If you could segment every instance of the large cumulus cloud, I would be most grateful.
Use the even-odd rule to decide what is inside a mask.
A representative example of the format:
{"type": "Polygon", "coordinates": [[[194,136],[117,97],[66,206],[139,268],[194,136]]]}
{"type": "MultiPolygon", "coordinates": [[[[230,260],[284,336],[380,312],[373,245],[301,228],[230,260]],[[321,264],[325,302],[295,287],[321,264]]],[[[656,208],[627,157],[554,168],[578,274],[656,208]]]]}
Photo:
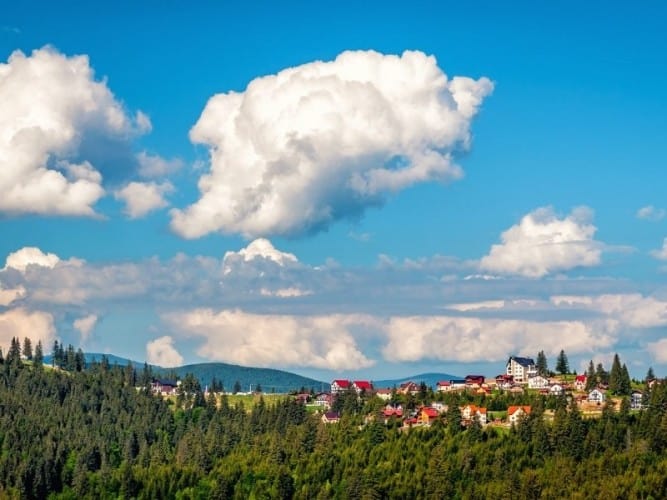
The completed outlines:
{"type": "Polygon", "coordinates": [[[420,182],[434,180],[445,181],[459,178],[463,173],[453,160],[453,154],[469,147],[471,122],[485,96],[492,91],[493,85],[487,78],[447,77],[437,65],[435,58],[419,52],[404,52],[401,56],[360,51],[342,53],[332,62],[313,62],[253,80],[244,91],[219,94],[210,99],[190,134],[192,141],[210,148],[210,171],[199,179],[200,198],[186,209],[172,211],[172,228],[185,238],[196,238],[212,232],[240,233],[248,237],[267,235],[299,235],[320,229],[339,219],[358,216],[368,207],[381,204],[388,194],[420,182]]]}
{"type": "Polygon", "coordinates": [[[151,123],[143,113],[131,118],[108,88],[105,81],[97,81],[86,56],[68,57],[49,47],[25,55],[21,50],[12,53],[6,64],[0,64],[0,180],[0,212],[73,215],[94,215],[93,206],[105,193],[99,168],[95,163],[93,150],[101,148],[102,144],[127,143],[130,137],[148,130],[151,123]]]}

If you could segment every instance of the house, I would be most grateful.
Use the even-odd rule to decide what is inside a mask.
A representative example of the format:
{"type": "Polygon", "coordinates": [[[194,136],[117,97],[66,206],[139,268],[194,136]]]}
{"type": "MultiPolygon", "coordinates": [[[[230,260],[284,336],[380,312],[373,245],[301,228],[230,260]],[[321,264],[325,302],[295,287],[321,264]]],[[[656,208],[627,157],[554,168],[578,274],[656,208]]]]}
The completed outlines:
{"type": "Polygon", "coordinates": [[[384,388],[383,389],[379,389],[375,392],[376,396],[385,401],[389,401],[391,399],[392,395],[392,389],[384,388]]]}
{"type": "Polygon", "coordinates": [[[640,410],[644,408],[644,395],[641,391],[633,390],[630,397],[630,405],[631,409],[640,410]]]}
{"type": "Polygon", "coordinates": [[[333,381],[331,384],[331,394],[336,394],[347,391],[351,388],[351,382],[348,380],[338,379],[333,381]]]}
{"type": "Polygon", "coordinates": [[[508,420],[510,424],[518,424],[521,419],[525,416],[530,415],[531,411],[531,406],[510,406],[507,411],[508,420]]]}
{"type": "Polygon", "coordinates": [[[545,389],[549,387],[549,380],[543,376],[538,375],[528,378],[528,389],[545,389]]]}
{"type": "Polygon", "coordinates": [[[436,385],[436,392],[448,392],[452,390],[451,382],[447,381],[438,381],[436,385]]]}
{"type": "Polygon", "coordinates": [[[429,425],[433,422],[438,418],[440,414],[439,414],[438,410],[432,407],[422,407],[419,413],[418,421],[424,425],[429,425]]]}
{"type": "Polygon", "coordinates": [[[577,375],[574,382],[574,386],[575,390],[580,391],[580,392],[585,390],[587,383],[587,377],[584,373],[584,375],[577,375]]]}
{"type": "Polygon", "coordinates": [[[467,375],[465,378],[465,383],[466,387],[473,388],[480,388],[485,381],[485,377],[481,375],[467,375]]]}
{"type": "Polygon", "coordinates": [[[443,413],[447,411],[448,407],[449,406],[441,402],[433,401],[430,406],[436,409],[439,413],[443,413]]]}
{"type": "Polygon", "coordinates": [[[503,390],[507,390],[511,388],[514,384],[513,375],[501,374],[496,377],[496,385],[499,389],[503,390]]]}
{"type": "Polygon", "coordinates": [[[175,394],[178,386],[180,383],[174,380],[164,379],[154,379],[151,385],[151,391],[155,394],[159,394],[163,396],[167,396],[175,394]]]}
{"type": "Polygon", "coordinates": [[[401,418],[403,415],[403,409],[401,405],[394,406],[390,405],[388,405],[383,409],[382,413],[386,420],[387,418],[394,417],[401,418]]]}
{"type": "Polygon", "coordinates": [[[553,384],[549,389],[549,395],[555,396],[559,396],[563,395],[565,390],[563,386],[560,384],[553,384]]]}
{"type": "Polygon", "coordinates": [[[331,394],[324,392],[317,394],[314,403],[315,404],[322,407],[326,408],[330,408],[331,404],[331,394]]]}
{"type": "Polygon", "coordinates": [[[606,395],[605,394],[602,390],[598,389],[592,389],[594,390],[590,391],[587,398],[588,402],[590,402],[599,404],[604,403],[606,399],[606,395]]]}
{"type": "Polygon", "coordinates": [[[462,420],[464,424],[468,424],[472,422],[473,418],[477,418],[481,425],[485,425],[487,422],[487,409],[479,407],[473,404],[469,404],[461,408],[461,412],[462,420]]]}
{"type": "Polygon", "coordinates": [[[451,389],[451,390],[455,391],[460,390],[464,390],[466,387],[466,383],[465,379],[451,379],[449,382],[451,389]]]}
{"type": "Polygon", "coordinates": [[[311,396],[310,393],[300,393],[295,396],[296,401],[303,404],[307,404],[309,401],[311,396]]]}
{"type": "Polygon", "coordinates": [[[403,394],[410,394],[415,395],[419,393],[419,385],[412,381],[408,381],[401,384],[397,390],[398,393],[403,394]]]}
{"type": "Polygon", "coordinates": [[[329,411],[323,414],[321,419],[323,423],[328,424],[338,423],[340,419],[340,415],[338,412],[334,411],[329,411]]]}
{"type": "Polygon", "coordinates": [[[512,375],[514,382],[521,383],[527,382],[529,378],[537,375],[537,368],[533,359],[523,357],[511,356],[508,360],[506,367],[506,375],[512,375]]]}
{"type": "Polygon", "coordinates": [[[360,381],[353,381],[352,386],[359,395],[363,392],[367,394],[371,393],[373,389],[372,384],[368,381],[362,380],[358,380],[360,381]]]}

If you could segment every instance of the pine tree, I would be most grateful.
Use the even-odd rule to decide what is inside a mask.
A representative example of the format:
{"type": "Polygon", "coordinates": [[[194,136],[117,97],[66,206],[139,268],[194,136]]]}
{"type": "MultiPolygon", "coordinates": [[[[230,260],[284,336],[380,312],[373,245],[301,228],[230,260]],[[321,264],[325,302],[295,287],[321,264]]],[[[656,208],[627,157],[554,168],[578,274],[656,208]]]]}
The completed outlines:
{"type": "Polygon", "coordinates": [[[542,376],[548,376],[548,364],[547,359],[545,353],[541,349],[537,355],[536,367],[539,375],[542,376]]]}
{"type": "Polygon", "coordinates": [[[629,373],[625,363],[622,365],[621,378],[620,394],[627,396],[629,396],[631,392],[631,381],[629,373]]]}
{"type": "Polygon", "coordinates": [[[568,359],[564,351],[565,350],[561,350],[558,356],[556,366],[556,371],[562,375],[566,375],[569,371],[569,364],[568,359]]]}
{"type": "Polygon", "coordinates": [[[609,389],[611,393],[616,395],[621,394],[622,378],[622,369],[619,356],[616,352],[613,360],[611,369],[609,377],[609,389]]]}
{"type": "Polygon", "coordinates": [[[241,391],[241,385],[239,380],[236,380],[233,386],[233,394],[236,394],[241,391]]]}
{"type": "Polygon", "coordinates": [[[599,384],[607,385],[609,382],[609,374],[605,369],[602,363],[601,362],[597,364],[596,369],[596,374],[597,380],[599,384]]]}
{"type": "Polygon", "coordinates": [[[585,390],[590,391],[597,386],[597,378],[594,365],[591,359],[586,374],[586,383],[585,390]]]}
{"type": "Polygon", "coordinates": [[[35,350],[34,356],[33,358],[33,362],[35,366],[40,367],[42,366],[44,360],[42,343],[40,339],[37,344],[35,350]]]}
{"type": "Polygon", "coordinates": [[[645,382],[647,383],[652,380],[655,380],[655,374],[652,367],[649,367],[647,374],[645,378],[645,382]]]}
{"type": "Polygon", "coordinates": [[[33,357],[32,343],[29,337],[25,337],[24,339],[23,348],[23,354],[26,359],[32,361],[33,357]]]}

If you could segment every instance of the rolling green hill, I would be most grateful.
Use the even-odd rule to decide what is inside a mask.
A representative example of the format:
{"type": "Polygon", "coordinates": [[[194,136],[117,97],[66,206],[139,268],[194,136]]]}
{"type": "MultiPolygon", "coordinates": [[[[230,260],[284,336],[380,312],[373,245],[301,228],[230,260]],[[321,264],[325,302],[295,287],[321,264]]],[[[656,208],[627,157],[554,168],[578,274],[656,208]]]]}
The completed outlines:
{"type": "MultiPolygon", "coordinates": [[[[226,391],[231,391],[236,381],[240,383],[242,392],[246,392],[256,388],[259,383],[263,392],[269,392],[283,393],[298,390],[303,387],[317,391],[329,390],[330,383],[316,380],[285,371],[274,369],[247,367],[223,363],[201,363],[172,368],[167,368],[151,365],[151,368],[157,377],[170,377],[174,375],[181,379],[190,373],[200,380],[203,387],[209,385],[214,378],[222,382],[226,391]]],[[[143,369],[144,363],[117,356],[112,354],[94,353],[85,353],[86,363],[100,362],[104,355],[111,365],[125,366],[131,362],[137,371],[143,369]]],[[[51,364],[51,355],[45,357],[45,364],[51,364]]]]}
{"type": "Polygon", "coordinates": [[[259,383],[263,392],[271,392],[282,393],[297,390],[303,387],[317,391],[330,389],[330,383],[318,381],[289,372],[273,369],[247,367],[222,363],[202,363],[182,366],[171,370],[175,372],[181,378],[190,373],[197,377],[203,385],[210,384],[213,377],[222,382],[226,391],[230,391],[237,380],[241,384],[242,391],[246,392],[256,388],[259,383]]]}

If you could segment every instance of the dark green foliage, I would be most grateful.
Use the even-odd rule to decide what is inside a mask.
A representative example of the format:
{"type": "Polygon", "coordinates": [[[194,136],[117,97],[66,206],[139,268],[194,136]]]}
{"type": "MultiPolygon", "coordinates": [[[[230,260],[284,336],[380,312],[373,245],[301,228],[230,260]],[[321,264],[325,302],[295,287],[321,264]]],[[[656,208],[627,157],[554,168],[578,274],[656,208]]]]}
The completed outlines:
{"type": "Polygon", "coordinates": [[[569,372],[569,364],[568,359],[564,351],[565,350],[561,350],[558,356],[556,364],[556,370],[559,374],[564,375],[569,372]]]}
{"type": "Polygon", "coordinates": [[[585,390],[590,391],[594,389],[598,385],[598,381],[594,365],[591,359],[586,373],[587,378],[586,379],[586,383],[585,390]]]}
{"type": "Polygon", "coordinates": [[[536,365],[537,371],[540,376],[548,376],[548,364],[546,356],[544,351],[539,351],[537,355],[536,361],[536,365]]]}
{"type": "MultiPolygon", "coordinates": [[[[502,412],[511,404],[532,404],[532,412],[508,432],[480,426],[477,420],[462,428],[459,404],[482,404],[482,397],[470,394],[438,395],[447,401],[446,424],[399,430],[377,418],[379,407],[373,399],[362,399],[352,392],[340,395],[341,423],[327,426],[292,398],[261,400],[252,408],[230,405],[226,397],[199,400],[201,385],[196,376],[183,377],[180,391],[183,404],[174,405],[142,388],[148,374],[127,366],[110,366],[107,359],[78,370],[75,362],[71,371],[45,369],[14,359],[0,368],[0,498],[54,499],[85,498],[207,498],[215,499],[276,498],[280,499],[419,498],[664,498],[667,484],[667,384],[657,384],[648,394],[647,409],[639,413],[630,411],[627,397],[618,412],[607,405],[599,418],[586,418],[565,398],[545,398],[535,395],[499,395],[483,404],[502,412]],[[554,419],[545,419],[545,405],[554,406],[554,419]]],[[[63,351],[62,363],[66,367],[69,349],[63,351]]]]}

